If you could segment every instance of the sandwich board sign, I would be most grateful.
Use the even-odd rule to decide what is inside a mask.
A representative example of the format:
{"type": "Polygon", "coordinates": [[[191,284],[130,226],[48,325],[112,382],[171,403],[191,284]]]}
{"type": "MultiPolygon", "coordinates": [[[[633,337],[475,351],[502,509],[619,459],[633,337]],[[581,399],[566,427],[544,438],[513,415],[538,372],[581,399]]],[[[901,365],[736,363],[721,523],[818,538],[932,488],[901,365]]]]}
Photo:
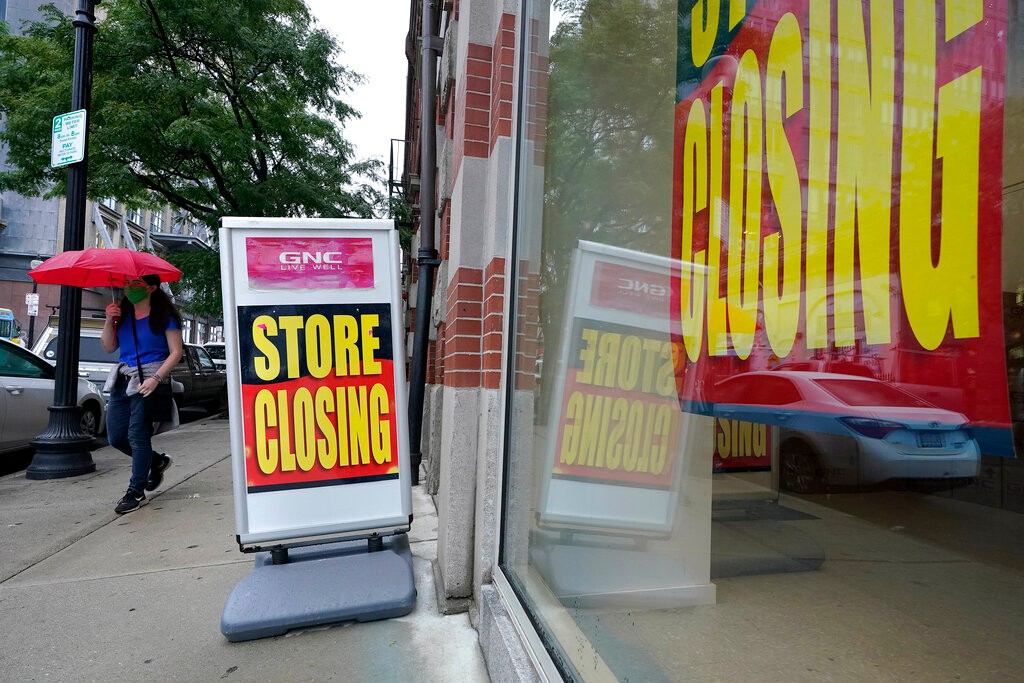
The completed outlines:
{"type": "Polygon", "coordinates": [[[669,287],[673,264],[670,259],[584,241],[574,253],[565,321],[549,424],[555,425],[547,444],[547,464],[537,513],[540,527],[603,530],[666,536],[672,531],[682,472],[687,423],[677,400],[674,367],[676,358],[669,335],[669,287]]]}
{"type": "Polygon", "coordinates": [[[665,607],[714,603],[717,590],[710,579],[711,468],[707,458],[697,456],[701,435],[711,435],[708,417],[681,412],[675,377],[682,347],[670,337],[671,284],[680,269],[698,266],[608,245],[580,241],[573,255],[549,417],[545,461],[536,516],[537,528],[529,559],[557,598],[573,607],[637,604],[665,607]],[[634,542],[651,538],[671,541],[658,547],[685,548],[680,557],[634,542]]]}
{"type": "Polygon", "coordinates": [[[262,218],[226,217],[222,221],[220,236],[236,526],[239,548],[259,550],[261,546],[399,533],[407,531],[412,521],[398,240],[392,221],[349,219],[262,218]]]}

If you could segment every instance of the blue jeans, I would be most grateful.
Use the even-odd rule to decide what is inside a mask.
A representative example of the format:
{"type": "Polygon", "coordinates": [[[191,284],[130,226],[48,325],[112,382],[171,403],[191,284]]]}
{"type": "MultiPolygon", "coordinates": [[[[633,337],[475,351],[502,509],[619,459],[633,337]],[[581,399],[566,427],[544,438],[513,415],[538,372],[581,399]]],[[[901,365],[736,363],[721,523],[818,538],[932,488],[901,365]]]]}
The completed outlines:
{"type": "Polygon", "coordinates": [[[130,397],[126,395],[127,379],[120,376],[112,389],[107,408],[107,435],[109,444],[124,453],[132,457],[132,473],[129,485],[134,490],[143,491],[148,479],[151,468],[158,462],[159,455],[152,450],[153,423],[146,419],[144,401],[142,394],[136,394],[130,397]]]}

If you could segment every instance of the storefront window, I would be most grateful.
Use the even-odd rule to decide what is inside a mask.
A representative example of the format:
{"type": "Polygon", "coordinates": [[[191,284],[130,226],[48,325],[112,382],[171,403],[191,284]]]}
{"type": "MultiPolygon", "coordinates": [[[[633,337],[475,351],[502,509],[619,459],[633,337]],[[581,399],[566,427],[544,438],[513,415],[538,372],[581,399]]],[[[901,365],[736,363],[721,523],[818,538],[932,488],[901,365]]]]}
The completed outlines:
{"type": "Polygon", "coordinates": [[[500,564],[503,575],[564,677],[582,680],[1014,679],[1024,662],[1019,644],[1024,614],[1024,159],[1024,38],[1019,0],[924,0],[841,2],[669,0],[533,1],[524,2],[513,308],[500,564]]]}

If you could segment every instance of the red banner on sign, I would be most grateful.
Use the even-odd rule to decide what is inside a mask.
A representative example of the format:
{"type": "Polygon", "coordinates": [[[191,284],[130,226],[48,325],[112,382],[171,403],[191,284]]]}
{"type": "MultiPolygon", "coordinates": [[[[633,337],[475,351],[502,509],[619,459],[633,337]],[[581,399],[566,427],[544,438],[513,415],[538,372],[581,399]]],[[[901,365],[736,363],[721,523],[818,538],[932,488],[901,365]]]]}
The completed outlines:
{"type": "Polygon", "coordinates": [[[398,478],[399,474],[396,406],[389,306],[377,304],[358,305],[301,305],[239,308],[242,410],[247,489],[253,492],[342,484],[398,478]]]}

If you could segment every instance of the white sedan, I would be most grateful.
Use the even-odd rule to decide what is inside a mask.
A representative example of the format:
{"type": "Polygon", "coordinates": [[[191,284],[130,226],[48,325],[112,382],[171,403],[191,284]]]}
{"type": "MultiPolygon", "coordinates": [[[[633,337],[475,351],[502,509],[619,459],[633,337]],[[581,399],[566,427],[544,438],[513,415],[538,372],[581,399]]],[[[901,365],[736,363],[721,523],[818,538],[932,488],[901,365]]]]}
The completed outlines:
{"type": "Polygon", "coordinates": [[[716,416],[779,425],[780,487],[800,493],[816,492],[828,485],[868,485],[891,479],[967,479],[977,476],[980,462],[979,445],[972,435],[965,415],[938,407],[894,385],[868,377],[830,373],[775,370],[744,373],[722,381],[715,386],[716,416]]]}
{"type": "MultiPolygon", "coordinates": [[[[55,368],[37,356],[21,347],[6,341],[0,341],[0,438],[0,453],[17,450],[29,446],[31,441],[44,432],[49,422],[48,407],[54,403],[55,368]]],[[[104,430],[104,400],[98,387],[85,379],[77,378],[77,403],[81,408],[81,430],[88,436],[95,436],[104,430]]]]}

